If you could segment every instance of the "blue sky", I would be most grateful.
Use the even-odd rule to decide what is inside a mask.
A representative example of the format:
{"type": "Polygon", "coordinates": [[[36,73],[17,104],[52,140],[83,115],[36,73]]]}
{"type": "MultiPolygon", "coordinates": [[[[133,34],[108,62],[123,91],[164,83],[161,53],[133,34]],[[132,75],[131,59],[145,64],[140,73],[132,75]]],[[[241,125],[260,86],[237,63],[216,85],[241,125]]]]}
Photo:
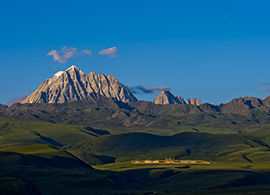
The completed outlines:
{"type": "MultiPolygon", "coordinates": [[[[181,95],[184,99],[193,98],[200,98],[202,102],[217,103],[227,102],[234,98],[248,96],[253,96],[264,98],[270,94],[270,78],[269,73],[270,55],[270,1],[253,1],[249,0],[237,1],[196,0],[186,1],[182,0],[162,1],[119,0],[89,1],[49,0],[45,1],[27,0],[23,1],[15,0],[13,1],[1,1],[0,6],[0,60],[1,68],[0,85],[1,89],[0,98],[0,103],[5,104],[11,99],[16,97],[30,94],[46,79],[51,77],[60,70],[64,70],[74,64],[87,74],[92,71],[99,73],[112,74],[121,82],[129,87],[140,86],[147,88],[168,86],[174,95],[181,95]],[[50,51],[54,50],[59,53],[64,46],[77,49],[73,57],[60,62],[47,55],[50,51]],[[111,55],[105,49],[116,48],[111,55]],[[85,49],[92,52],[91,56],[83,52],[85,49]],[[109,55],[100,55],[102,50],[109,55]]],[[[153,93],[145,94],[135,94],[138,99],[152,101],[159,91],[153,93]]]]}

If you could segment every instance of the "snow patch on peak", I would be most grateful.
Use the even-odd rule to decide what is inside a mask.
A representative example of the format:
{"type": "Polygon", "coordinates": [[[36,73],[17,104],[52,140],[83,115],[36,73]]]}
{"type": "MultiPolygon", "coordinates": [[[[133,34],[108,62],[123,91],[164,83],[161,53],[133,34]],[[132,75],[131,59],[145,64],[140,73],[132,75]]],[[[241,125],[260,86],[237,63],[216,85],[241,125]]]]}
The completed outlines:
{"type": "Polygon", "coordinates": [[[53,75],[57,77],[54,79],[56,79],[64,73],[64,71],[60,71],[56,73],[53,75]]]}
{"type": "Polygon", "coordinates": [[[54,76],[50,79],[49,80],[48,85],[49,85],[54,81],[58,79],[64,72],[65,71],[58,71],[58,72],[54,74],[54,76]]]}
{"type": "Polygon", "coordinates": [[[78,67],[74,66],[76,65],[73,65],[66,70],[67,72],[69,69],[73,69],[73,70],[78,67]]]}

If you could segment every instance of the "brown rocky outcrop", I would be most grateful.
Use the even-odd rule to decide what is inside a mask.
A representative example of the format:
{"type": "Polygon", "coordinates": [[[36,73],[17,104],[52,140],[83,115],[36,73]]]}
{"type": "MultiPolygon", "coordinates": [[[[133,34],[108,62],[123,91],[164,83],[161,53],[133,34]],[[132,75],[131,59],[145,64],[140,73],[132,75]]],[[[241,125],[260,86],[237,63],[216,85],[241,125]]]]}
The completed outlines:
{"type": "Polygon", "coordinates": [[[185,102],[183,98],[179,96],[177,97],[175,97],[170,91],[166,91],[164,90],[155,98],[154,103],[155,104],[162,104],[160,105],[169,104],[185,104],[185,102]]]}
{"type": "Polygon", "coordinates": [[[192,98],[187,100],[187,104],[192,105],[194,105],[198,106],[202,104],[201,100],[197,98],[192,98]]]}

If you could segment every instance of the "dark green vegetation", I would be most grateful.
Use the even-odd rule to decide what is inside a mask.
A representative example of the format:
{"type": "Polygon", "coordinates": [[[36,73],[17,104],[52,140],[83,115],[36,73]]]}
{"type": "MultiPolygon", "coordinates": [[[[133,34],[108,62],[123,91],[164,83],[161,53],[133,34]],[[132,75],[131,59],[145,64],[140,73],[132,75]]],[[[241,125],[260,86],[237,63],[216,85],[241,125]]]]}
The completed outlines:
{"type": "Polygon", "coordinates": [[[15,104],[8,108],[0,104],[0,194],[102,194],[149,194],[153,193],[172,194],[270,194],[270,129],[270,99],[244,98],[234,99],[230,103],[217,106],[206,104],[196,106],[183,104],[171,105],[155,105],[150,102],[139,101],[128,104],[116,101],[93,93],[92,96],[80,101],[61,104],[15,104]],[[139,159],[139,160],[151,158],[156,159],[172,158],[210,161],[211,165],[149,165],[145,164],[133,165],[130,160],[139,159]]]}
{"type": "Polygon", "coordinates": [[[43,194],[95,194],[101,192],[114,191],[122,188],[118,183],[122,180],[127,180],[123,174],[119,173],[113,173],[109,171],[101,171],[93,169],[93,168],[64,150],[51,146],[43,144],[9,143],[0,145],[0,181],[2,181],[0,186],[1,194],[16,194],[15,191],[19,194],[37,194],[41,192],[43,194]]]}

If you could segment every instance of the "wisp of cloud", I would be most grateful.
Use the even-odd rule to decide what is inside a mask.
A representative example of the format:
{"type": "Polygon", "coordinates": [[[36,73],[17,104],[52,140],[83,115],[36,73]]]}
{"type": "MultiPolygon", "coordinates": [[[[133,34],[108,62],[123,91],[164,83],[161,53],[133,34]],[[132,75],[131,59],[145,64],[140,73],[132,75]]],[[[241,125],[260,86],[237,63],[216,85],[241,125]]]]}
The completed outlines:
{"type": "Polygon", "coordinates": [[[153,87],[147,88],[143,85],[139,85],[139,86],[128,87],[131,92],[135,94],[147,94],[154,93],[154,91],[157,91],[168,90],[171,88],[167,86],[163,86],[153,87]]]}
{"type": "Polygon", "coordinates": [[[258,81],[255,83],[262,84],[270,84],[270,81],[258,81]]]}
{"type": "Polygon", "coordinates": [[[117,56],[116,54],[118,51],[117,47],[112,47],[107,49],[103,49],[97,54],[102,55],[107,55],[112,58],[118,57],[117,56]]]}
{"type": "Polygon", "coordinates": [[[270,89],[266,87],[262,87],[264,88],[260,88],[260,91],[270,91],[270,89]]]}
{"type": "Polygon", "coordinates": [[[49,56],[53,56],[53,58],[54,60],[60,62],[58,63],[63,63],[67,62],[70,58],[73,58],[75,54],[89,54],[87,55],[92,56],[92,54],[91,50],[88,50],[86,49],[82,51],[80,51],[77,49],[73,47],[70,47],[64,46],[62,49],[57,51],[53,49],[46,55],[49,56]]]}

